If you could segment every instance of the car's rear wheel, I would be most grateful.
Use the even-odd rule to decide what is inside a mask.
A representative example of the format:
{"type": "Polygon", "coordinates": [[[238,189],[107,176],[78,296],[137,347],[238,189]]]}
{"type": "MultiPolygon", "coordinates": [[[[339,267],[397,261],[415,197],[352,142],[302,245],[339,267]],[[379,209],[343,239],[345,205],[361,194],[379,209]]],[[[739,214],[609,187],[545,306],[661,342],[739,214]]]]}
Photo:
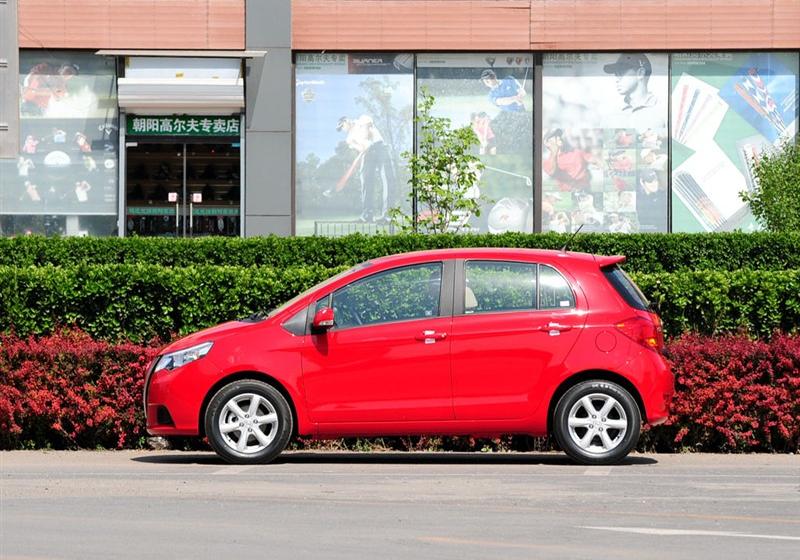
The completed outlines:
{"type": "Polygon", "coordinates": [[[553,420],[553,433],[560,447],[572,459],[583,464],[598,465],[611,464],[621,461],[636,445],[640,434],[641,416],[637,403],[626,389],[615,383],[602,380],[591,380],[579,383],[568,390],[561,398],[556,407],[553,420]]]}
{"type": "Polygon", "coordinates": [[[272,386],[263,382],[252,380],[239,380],[231,383],[221,388],[213,397],[208,406],[205,417],[205,429],[210,444],[220,457],[231,463],[245,464],[268,463],[281,453],[289,441],[293,427],[291,410],[284,396],[272,386]]]}

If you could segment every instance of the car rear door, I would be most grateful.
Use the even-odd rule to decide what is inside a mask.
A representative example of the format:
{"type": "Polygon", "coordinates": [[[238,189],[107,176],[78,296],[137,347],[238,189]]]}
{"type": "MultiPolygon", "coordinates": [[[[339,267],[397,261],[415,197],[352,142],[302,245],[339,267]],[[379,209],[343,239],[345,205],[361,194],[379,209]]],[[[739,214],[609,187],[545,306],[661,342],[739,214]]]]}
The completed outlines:
{"type": "Polygon", "coordinates": [[[454,262],[450,260],[438,260],[381,271],[356,281],[319,300],[315,306],[333,306],[336,325],[325,333],[311,335],[303,351],[303,378],[311,421],[319,423],[321,433],[326,431],[325,425],[348,423],[377,423],[450,420],[453,416],[450,370],[450,341],[454,262]]]}
{"type": "Polygon", "coordinates": [[[551,266],[537,263],[494,260],[468,260],[457,262],[456,283],[451,349],[453,378],[453,396],[455,416],[459,420],[494,420],[523,418],[533,414],[540,401],[540,387],[545,377],[558,369],[577,339],[586,317],[577,307],[575,294],[563,274],[551,266]]]}

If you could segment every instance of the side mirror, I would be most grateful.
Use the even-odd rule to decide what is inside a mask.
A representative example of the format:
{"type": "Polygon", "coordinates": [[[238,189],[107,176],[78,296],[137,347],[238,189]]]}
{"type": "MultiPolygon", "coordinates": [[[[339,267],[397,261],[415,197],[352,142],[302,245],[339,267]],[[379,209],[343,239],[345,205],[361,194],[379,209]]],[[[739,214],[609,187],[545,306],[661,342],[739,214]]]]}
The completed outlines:
{"type": "Polygon", "coordinates": [[[313,331],[323,332],[333,327],[335,323],[334,310],[329,307],[323,307],[316,311],[312,324],[313,331]]]}

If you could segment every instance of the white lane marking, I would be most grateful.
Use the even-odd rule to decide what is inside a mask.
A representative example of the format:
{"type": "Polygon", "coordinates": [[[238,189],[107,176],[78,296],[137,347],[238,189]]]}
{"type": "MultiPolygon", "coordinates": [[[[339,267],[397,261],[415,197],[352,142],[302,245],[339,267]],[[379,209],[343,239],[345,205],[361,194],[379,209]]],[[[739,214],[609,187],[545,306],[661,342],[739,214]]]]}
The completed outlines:
{"type": "Polygon", "coordinates": [[[240,465],[238,466],[232,466],[224,467],[218,470],[211,473],[213,475],[234,475],[238,474],[243,473],[255,467],[255,465],[240,465]]]}
{"type": "Polygon", "coordinates": [[[583,476],[608,476],[611,472],[611,467],[589,467],[584,471],[583,476]]]}
{"type": "Polygon", "coordinates": [[[724,531],[692,530],[680,529],[666,529],[635,527],[615,527],[593,526],[584,526],[583,529],[590,529],[617,532],[665,536],[709,536],[730,537],[781,540],[800,541],[800,536],[753,534],[724,531]]]}

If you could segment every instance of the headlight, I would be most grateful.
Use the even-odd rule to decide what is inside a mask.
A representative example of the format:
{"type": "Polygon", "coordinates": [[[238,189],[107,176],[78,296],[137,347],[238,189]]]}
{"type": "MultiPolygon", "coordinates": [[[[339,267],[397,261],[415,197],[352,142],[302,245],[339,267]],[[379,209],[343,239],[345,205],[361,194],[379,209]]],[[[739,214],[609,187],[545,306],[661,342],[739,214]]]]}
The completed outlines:
{"type": "Polygon", "coordinates": [[[165,369],[172,370],[199,359],[206,355],[213,346],[213,342],[207,342],[189,348],[164,355],[159,359],[154,369],[154,373],[165,369]]]}

